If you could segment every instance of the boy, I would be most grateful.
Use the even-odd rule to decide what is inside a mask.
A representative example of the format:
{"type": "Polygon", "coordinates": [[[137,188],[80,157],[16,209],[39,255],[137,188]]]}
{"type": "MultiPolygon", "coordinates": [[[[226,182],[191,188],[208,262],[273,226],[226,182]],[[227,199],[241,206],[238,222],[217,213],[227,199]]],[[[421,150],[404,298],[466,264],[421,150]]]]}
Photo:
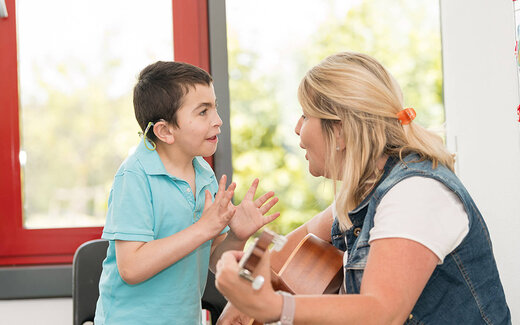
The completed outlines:
{"type": "Polygon", "coordinates": [[[216,149],[222,121],[219,116],[211,77],[202,69],[188,64],[175,62],[157,62],[143,69],[134,90],[134,107],[136,118],[143,132],[143,140],[133,154],[124,161],[116,174],[109,199],[107,218],[102,237],[110,241],[100,281],[100,296],[97,302],[95,324],[200,324],[201,314],[200,300],[204,290],[208,267],[213,270],[216,262],[224,251],[231,249],[242,249],[247,238],[262,226],[278,217],[279,213],[263,216],[277,201],[270,192],[253,201],[259,180],[254,181],[243,201],[236,207],[230,202],[235,188],[234,183],[225,189],[225,174],[217,185],[213,171],[202,157],[212,155],[216,149]]]}

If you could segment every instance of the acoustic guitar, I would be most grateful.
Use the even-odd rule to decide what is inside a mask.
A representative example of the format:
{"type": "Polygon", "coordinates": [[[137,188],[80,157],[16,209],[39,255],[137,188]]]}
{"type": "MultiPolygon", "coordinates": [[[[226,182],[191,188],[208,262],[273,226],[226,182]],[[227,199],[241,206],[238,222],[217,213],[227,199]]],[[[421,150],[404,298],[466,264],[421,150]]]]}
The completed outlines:
{"type": "MultiPolygon", "coordinates": [[[[271,270],[271,282],[274,289],[288,292],[292,294],[333,294],[338,292],[343,280],[343,252],[335,247],[312,234],[307,234],[292,252],[289,257],[278,272],[271,270]]],[[[251,247],[247,251],[242,258],[239,264],[241,269],[239,274],[253,283],[253,287],[259,288],[263,283],[263,277],[259,276],[254,279],[252,275],[261,258],[272,241],[274,245],[273,249],[278,250],[282,246],[285,241],[285,237],[276,234],[268,230],[264,231],[251,247]]],[[[257,325],[262,323],[252,320],[250,324],[257,325]]]]}

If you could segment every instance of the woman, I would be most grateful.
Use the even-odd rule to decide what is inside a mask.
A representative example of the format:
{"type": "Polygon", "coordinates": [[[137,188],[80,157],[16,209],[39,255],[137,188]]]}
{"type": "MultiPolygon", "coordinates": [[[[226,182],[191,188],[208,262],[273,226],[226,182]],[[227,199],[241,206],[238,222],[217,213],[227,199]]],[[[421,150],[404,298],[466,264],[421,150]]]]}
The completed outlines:
{"type": "MultiPolygon", "coordinates": [[[[344,284],[340,295],[290,296],[274,292],[268,280],[258,291],[253,290],[250,283],[238,276],[238,263],[242,252],[233,252],[223,255],[217,266],[216,285],[232,304],[223,315],[220,324],[239,323],[245,314],[266,323],[281,320],[281,324],[393,324],[511,324],[510,315],[494,258],[487,228],[481,215],[465,188],[453,172],[454,158],[445,148],[439,137],[412,122],[415,115],[414,109],[403,109],[402,93],[396,81],[375,59],[363,54],[346,52],[330,56],[307,73],[299,86],[298,97],[304,112],[294,130],[300,137],[300,146],[306,151],[310,174],[340,181],[334,204],[291,233],[285,251],[290,251],[308,233],[313,233],[344,251],[344,284]]],[[[269,260],[264,257],[258,271],[269,280],[269,260]]]]}

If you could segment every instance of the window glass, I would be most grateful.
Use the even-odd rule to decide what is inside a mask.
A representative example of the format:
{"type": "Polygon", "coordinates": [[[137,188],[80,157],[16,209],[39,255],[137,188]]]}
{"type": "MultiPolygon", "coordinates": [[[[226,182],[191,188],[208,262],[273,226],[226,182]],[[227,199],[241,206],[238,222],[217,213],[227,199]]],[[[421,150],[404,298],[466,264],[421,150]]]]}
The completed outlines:
{"type": "Polygon", "coordinates": [[[261,191],[274,190],[281,199],[275,209],[283,215],[269,227],[281,233],[287,233],[329,205],[333,197],[333,188],[330,182],[314,178],[307,171],[308,165],[304,158],[304,152],[299,147],[299,138],[293,131],[301,112],[297,99],[297,90],[300,80],[308,69],[317,64],[328,55],[347,50],[362,52],[372,55],[386,66],[398,81],[403,89],[406,107],[414,107],[418,113],[417,122],[443,135],[444,112],[442,100],[442,82],[439,1],[398,0],[390,2],[381,0],[361,1],[332,0],[326,1],[302,0],[266,0],[262,1],[244,0],[226,0],[227,12],[229,66],[231,107],[231,131],[234,180],[238,183],[236,197],[241,200],[254,176],[259,177],[261,191]]]}
{"type": "Polygon", "coordinates": [[[24,226],[28,228],[40,228],[100,226],[104,223],[109,190],[116,170],[131,148],[137,144],[139,127],[134,117],[132,101],[132,90],[140,70],[154,61],[173,59],[173,37],[171,0],[143,2],[117,0],[105,1],[96,0],[84,1],[52,0],[47,1],[21,0],[17,2],[17,23],[20,97],[21,143],[20,161],[22,170],[24,226]]]}

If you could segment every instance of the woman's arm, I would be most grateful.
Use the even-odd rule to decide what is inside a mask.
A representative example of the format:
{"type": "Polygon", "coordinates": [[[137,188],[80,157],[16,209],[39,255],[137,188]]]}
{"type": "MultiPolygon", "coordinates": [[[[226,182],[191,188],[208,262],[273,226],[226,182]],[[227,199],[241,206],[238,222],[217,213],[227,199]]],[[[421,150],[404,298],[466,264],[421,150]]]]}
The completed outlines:
{"type": "Polygon", "coordinates": [[[331,205],[324,210],[306,222],[301,226],[286,235],[287,241],[282,250],[278,252],[271,252],[271,266],[274,271],[277,272],[281,269],[283,265],[293,251],[301,241],[308,233],[312,233],[323,240],[331,243],[331,230],[333,221],[331,205]]]}
{"type": "Polygon", "coordinates": [[[315,297],[297,298],[295,324],[305,321],[326,323],[339,322],[357,322],[365,324],[403,324],[411,311],[437,264],[438,258],[432,251],[415,241],[397,238],[376,240],[372,242],[366,268],[365,267],[360,295],[347,295],[327,297],[318,302],[315,297]],[[340,308],[346,312],[334,315],[335,308],[340,308]]]}
{"type": "MultiPolygon", "coordinates": [[[[296,296],[295,324],[308,323],[312,324],[351,323],[374,324],[402,324],[411,311],[437,264],[438,258],[434,253],[424,246],[408,239],[390,238],[372,241],[371,247],[362,283],[360,294],[308,296],[296,296]]],[[[260,321],[275,321],[279,319],[281,314],[281,298],[274,293],[269,281],[258,291],[252,290],[250,283],[242,279],[237,275],[238,267],[235,256],[225,254],[217,266],[216,284],[218,288],[236,308],[260,321]]],[[[261,262],[259,271],[268,279],[269,262],[261,262]]]]}

